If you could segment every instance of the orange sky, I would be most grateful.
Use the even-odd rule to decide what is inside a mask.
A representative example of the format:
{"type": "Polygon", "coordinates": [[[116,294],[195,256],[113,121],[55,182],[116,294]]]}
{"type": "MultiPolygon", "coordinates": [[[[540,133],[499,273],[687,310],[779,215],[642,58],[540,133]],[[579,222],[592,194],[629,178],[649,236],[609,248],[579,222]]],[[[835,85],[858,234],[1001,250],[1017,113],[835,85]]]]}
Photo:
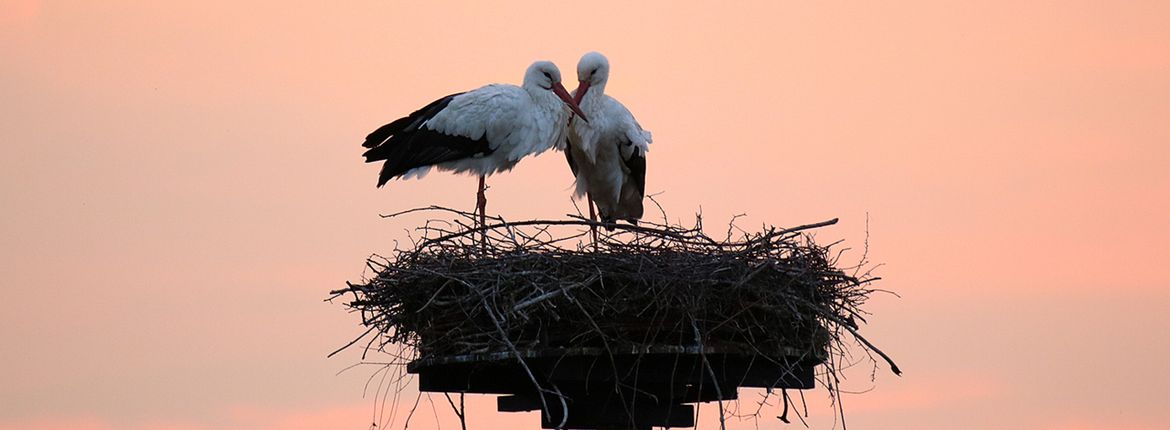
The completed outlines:
{"type": "MultiPolygon", "coordinates": [[[[868,213],[871,259],[887,264],[877,273],[904,298],[875,296],[867,334],[900,362],[904,378],[855,369],[845,387],[867,393],[844,398],[850,425],[859,428],[1165,428],[1170,422],[1165,396],[1170,387],[1170,269],[1170,2],[1092,2],[785,2],[733,3],[725,8],[669,3],[518,3],[509,5],[364,2],[315,7],[279,2],[51,2],[0,0],[0,292],[0,429],[188,429],[367,428],[373,403],[361,393],[369,368],[336,374],[357,356],[323,357],[358,332],[358,318],[323,300],[327,291],[361,277],[365,255],[389,250],[412,224],[380,220],[376,214],[431,204],[471,208],[475,179],[443,174],[375,189],[376,167],[362,164],[360,143],[367,132],[439,96],[493,82],[518,83],[529,62],[548,58],[572,76],[577,58],[589,49],[606,53],[613,66],[608,92],[624,101],[654,136],[647,183],[673,217],[688,220],[701,207],[709,226],[747,212],[743,225],[796,225],[840,216],[842,222],[817,237],[861,247],[868,213]]],[[[555,217],[571,211],[569,174],[560,155],[549,153],[490,180],[489,209],[512,218],[555,217]]],[[[472,400],[472,430],[510,423],[536,428],[534,414],[496,416],[491,399],[472,400]]],[[[832,426],[819,390],[812,393],[815,429],[832,426]]],[[[441,397],[434,399],[443,425],[454,422],[441,397]]],[[[429,405],[412,426],[435,426],[429,405]]]]}

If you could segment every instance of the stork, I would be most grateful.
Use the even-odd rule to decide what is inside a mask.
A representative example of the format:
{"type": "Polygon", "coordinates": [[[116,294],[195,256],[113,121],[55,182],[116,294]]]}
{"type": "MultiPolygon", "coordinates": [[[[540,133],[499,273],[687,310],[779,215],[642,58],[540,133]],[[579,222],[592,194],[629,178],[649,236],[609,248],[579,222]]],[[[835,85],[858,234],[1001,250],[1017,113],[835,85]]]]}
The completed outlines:
{"type": "Polygon", "coordinates": [[[438,99],[408,115],[383,126],[369,134],[362,146],[369,149],[363,154],[367,162],[383,161],[377,185],[381,187],[394,178],[422,177],[433,167],[445,171],[477,174],[479,178],[476,209],[482,226],[486,216],[485,177],[494,173],[510,170],[524,157],[541,153],[563,142],[570,114],[563,107],[562,102],[583,119],[587,118],[561,83],[561,72],[551,61],[537,61],[528,67],[521,86],[505,84],[492,84],[467,92],[452,94],[438,99]]]}
{"type": "MultiPolygon", "coordinates": [[[[635,224],[643,214],[643,199],[645,191],[646,153],[651,142],[651,133],[643,129],[626,107],[616,99],[604,93],[610,70],[607,58],[598,52],[589,52],[580,59],[577,68],[579,86],[574,93],[574,100],[588,116],[589,121],[571,120],[565,154],[576,182],[575,197],[587,196],[591,221],[595,221],[594,203],[602,221],[608,225],[620,219],[635,224]]],[[[607,225],[607,230],[613,230],[612,226],[607,225]]]]}

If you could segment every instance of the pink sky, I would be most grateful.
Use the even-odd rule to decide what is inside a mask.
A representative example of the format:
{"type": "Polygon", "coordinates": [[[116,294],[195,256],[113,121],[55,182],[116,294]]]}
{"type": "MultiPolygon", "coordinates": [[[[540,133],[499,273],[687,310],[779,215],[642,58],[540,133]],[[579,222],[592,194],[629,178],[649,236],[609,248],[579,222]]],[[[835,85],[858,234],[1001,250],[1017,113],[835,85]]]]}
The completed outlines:
{"type": "MultiPolygon", "coordinates": [[[[869,214],[870,258],[881,263],[882,286],[904,297],[876,296],[866,334],[896,358],[907,374],[899,379],[881,370],[872,384],[866,368],[852,372],[845,388],[871,392],[845,397],[847,417],[855,428],[1164,428],[1169,425],[1170,292],[1170,2],[1095,2],[783,2],[735,3],[724,8],[670,3],[519,3],[510,5],[362,2],[313,7],[283,2],[54,2],[0,0],[0,292],[0,430],[367,428],[375,409],[362,390],[369,368],[335,374],[358,359],[353,353],[325,360],[325,355],[359,333],[358,318],[323,300],[327,291],[360,278],[366,255],[388,251],[412,223],[380,220],[377,214],[431,204],[471,208],[474,178],[441,174],[375,189],[376,166],[362,164],[360,142],[368,131],[442,95],[493,82],[518,83],[529,62],[548,58],[571,77],[578,57],[589,49],[606,53],[613,66],[608,92],[624,101],[654,135],[647,183],[673,217],[688,220],[701,207],[709,226],[747,212],[743,225],[796,225],[840,216],[842,222],[817,236],[861,247],[869,214]]],[[[571,180],[560,154],[549,153],[490,180],[489,210],[514,218],[555,217],[574,211],[568,197],[571,180]]],[[[471,400],[471,429],[537,425],[536,415],[495,415],[491,398],[471,400]]],[[[811,393],[815,429],[833,424],[822,390],[811,393]]],[[[425,406],[410,427],[435,428],[434,414],[425,406]]],[[[437,403],[441,424],[455,429],[450,412],[437,403]]]]}

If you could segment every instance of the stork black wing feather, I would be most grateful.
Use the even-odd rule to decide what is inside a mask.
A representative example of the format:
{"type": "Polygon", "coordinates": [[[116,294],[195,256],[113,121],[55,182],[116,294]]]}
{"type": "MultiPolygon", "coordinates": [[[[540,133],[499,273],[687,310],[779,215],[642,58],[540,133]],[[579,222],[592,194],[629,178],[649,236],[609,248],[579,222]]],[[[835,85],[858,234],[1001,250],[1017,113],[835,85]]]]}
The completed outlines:
{"type": "Polygon", "coordinates": [[[573,157],[572,152],[572,145],[570,140],[566,136],[565,143],[565,149],[564,151],[566,158],[568,164],[574,177],[575,178],[579,169],[573,157]]]}
{"type": "MultiPolygon", "coordinates": [[[[644,210],[643,201],[645,194],[645,178],[647,165],[645,156],[640,148],[634,147],[629,157],[623,159],[623,163],[629,171],[629,180],[622,185],[620,206],[622,211],[621,218],[635,224],[637,219],[641,218],[644,210]]],[[[630,143],[622,143],[628,145],[630,143]]]]}
{"type": "Polygon", "coordinates": [[[457,93],[439,99],[405,117],[396,120],[379,128],[368,135],[363,147],[371,148],[363,154],[367,162],[385,161],[379,175],[378,184],[379,188],[392,179],[402,175],[415,168],[472,157],[487,155],[494,152],[485,136],[476,139],[446,134],[423,127],[424,123],[447,107],[451,100],[462,93],[457,93]]]}
{"type": "Polygon", "coordinates": [[[626,165],[631,171],[630,177],[631,176],[638,192],[639,196],[644,196],[645,192],[646,158],[639,148],[634,148],[634,149],[629,158],[624,161],[626,165]]]}
{"type": "Polygon", "coordinates": [[[405,117],[396,120],[377,129],[368,135],[362,146],[368,148],[374,148],[387,142],[392,136],[402,133],[409,133],[417,130],[422,123],[431,118],[446,107],[456,96],[463,94],[462,92],[443,97],[434,101],[405,117]]]}
{"type": "Polygon", "coordinates": [[[415,168],[434,165],[440,163],[490,154],[493,152],[486,138],[475,140],[465,137],[448,135],[424,128],[422,128],[403,137],[403,142],[394,142],[392,137],[390,144],[377,147],[366,152],[367,162],[385,160],[379,176],[378,185],[380,188],[391,179],[402,175],[415,168]]]}

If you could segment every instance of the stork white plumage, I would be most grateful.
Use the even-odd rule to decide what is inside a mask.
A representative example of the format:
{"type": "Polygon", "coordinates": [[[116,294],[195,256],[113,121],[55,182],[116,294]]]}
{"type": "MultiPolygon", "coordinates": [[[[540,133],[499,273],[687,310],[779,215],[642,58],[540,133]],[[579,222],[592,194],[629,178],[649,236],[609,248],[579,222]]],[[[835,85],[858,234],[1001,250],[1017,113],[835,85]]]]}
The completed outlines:
{"type": "Polygon", "coordinates": [[[571,120],[567,147],[565,153],[576,180],[576,197],[587,196],[590,206],[590,219],[594,219],[593,204],[596,204],[601,220],[606,223],[623,220],[636,224],[643,214],[643,200],[645,191],[646,155],[651,141],[651,133],[643,129],[623,103],[604,93],[610,70],[608,59],[600,53],[590,51],[580,59],[577,69],[579,86],[574,93],[574,99],[587,116],[588,121],[571,120]]]}
{"type": "Polygon", "coordinates": [[[378,180],[379,188],[395,177],[422,177],[433,167],[441,170],[479,174],[479,190],[477,194],[477,209],[482,223],[486,215],[485,176],[511,169],[524,157],[541,153],[563,142],[570,115],[561,104],[566,104],[578,115],[587,118],[563,86],[559,69],[550,61],[537,61],[527,68],[522,85],[492,84],[468,92],[453,94],[439,99],[406,116],[381,127],[369,134],[364,142],[366,162],[384,161],[378,180]]]}

